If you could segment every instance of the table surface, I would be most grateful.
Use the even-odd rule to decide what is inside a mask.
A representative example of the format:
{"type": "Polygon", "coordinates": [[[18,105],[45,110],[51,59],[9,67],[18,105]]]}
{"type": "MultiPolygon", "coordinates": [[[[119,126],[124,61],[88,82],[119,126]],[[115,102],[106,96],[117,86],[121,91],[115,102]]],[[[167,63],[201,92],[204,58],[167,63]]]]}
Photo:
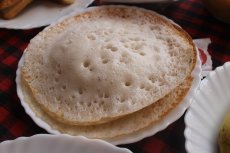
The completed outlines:
{"type": "MultiPolygon", "coordinates": [[[[45,133],[47,132],[37,126],[24,111],[23,107],[21,105],[16,93],[16,86],[15,81],[17,65],[20,58],[24,50],[27,46],[31,38],[33,38],[37,33],[41,31],[44,27],[26,30],[16,30],[0,29],[0,141],[9,140],[22,136],[29,136],[41,133],[45,133]]],[[[173,20],[189,33],[193,39],[198,38],[210,38],[212,42],[209,46],[208,52],[209,52],[212,58],[214,68],[223,65],[225,62],[230,61],[230,25],[217,20],[208,12],[200,0],[184,0],[173,3],[156,7],[156,5],[146,4],[139,4],[138,6],[154,10],[164,15],[173,20]]],[[[136,143],[121,146],[128,148],[135,153],[186,153],[184,131],[185,127],[184,120],[184,114],[180,119],[173,123],[169,127],[153,136],[146,138],[136,143]]],[[[100,2],[96,1],[93,5],[100,5],[100,2]]]]}

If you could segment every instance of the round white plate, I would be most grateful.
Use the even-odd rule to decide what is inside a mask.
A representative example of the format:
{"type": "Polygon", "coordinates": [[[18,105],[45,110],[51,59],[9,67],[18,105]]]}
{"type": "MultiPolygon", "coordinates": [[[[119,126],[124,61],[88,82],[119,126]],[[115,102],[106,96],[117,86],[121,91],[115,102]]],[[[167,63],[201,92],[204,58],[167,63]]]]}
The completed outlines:
{"type": "Polygon", "coordinates": [[[47,0],[37,0],[33,2],[20,14],[16,18],[8,20],[0,19],[0,28],[19,29],[29,29],[48,25],[56,21],[60,18],[64,17],[76,12],[81,11],[87,7],[87,6],[93,2],[93,0],[75,0],[74,4],[68,5],[61,5],[54,2],[51,2],[47,0]]]}
{"type": "MultiPolygon", "coordinates": [[[[169,125],[181,117],[187,108],[190,106],[192,98],[196,90],[200,83],[201,77],[201,64],[198,51],[197,52],[197,59],[198,59],[195,67],[191,75],[194,78],[190,89],[185,97],[179,105],[169,113],[159,122],[141,130],[132,134],[121,136],[111,139],[107,139],[105,140],[115,145],[133,143],[138,141],[144,138],[151,136],[160,131],[164,129],[169,125]]],[[[36,116],[35,112],[32,109],[26,100],[26,96],[23,95],[23,86],[21,83],[21,68],[23,64],[23,55],[19,62],[18,67],[16,74],[17,93],[22,105],[24,108],[26,112],[33,120],[37,125],[44,129],[48,132],[54,134],[60,134],[60,132],[55,129],[54,129],[47,123],[40,118],[36,116]]],[[[93,8],[88,8],[91,9],[95,9],[93,8]]],[[[174,22],[172,21],[170,20],[170,22],[174,22]]]]}
{"type": "Polygon", "coordinates": [[[133,153],[127,149],[123,148],[119,148],[108,143],[104,141],[95,139],[88,139],[84,137],[80,136],[75,137],[67,135],[54,135],[38,134],[40,135],[35,135],[31,137],[21,137],[14,140],[10,140],[0,143],[0,152],[3,153],[133,153]]]}
{"type": "Polygon", "coordinates": [[[226,114],[230,109],[230,62],[224,64],[224,66],[219,67],[214,71],[210,73],[208,77],[204,79],[201,83],[200,89],[198,90],[193,102],[185,117],[185,121],[186,127],[185,131],[186,143],[186,149],[188,153],[218,153],[218,145],[217,143],[218,139],[219,129],[223,121],[223,119],[226,114]]]}
{"type": "Polygon", "coordinates": [[[100,0],[103,2],[114,2],[129,3],[152,3],[159,2],[157,3],[162,2],[175,2],[179,0],[124,0],[126,1],[122,0],[100,0]]]}

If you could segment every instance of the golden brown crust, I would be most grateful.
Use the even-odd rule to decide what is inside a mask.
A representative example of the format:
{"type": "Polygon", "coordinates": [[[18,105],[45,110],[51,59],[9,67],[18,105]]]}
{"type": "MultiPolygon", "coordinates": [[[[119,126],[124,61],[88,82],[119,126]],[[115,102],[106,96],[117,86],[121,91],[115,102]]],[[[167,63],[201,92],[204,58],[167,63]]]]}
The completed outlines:
{"type": "MultiPolygon", "coordinates": [[[[187,94],[192,84],[193,79],[191,76],[187,77],[184,83],[183,83],[179,86],[173,91],[165,97],[153,104],[139,111],[134,113],[135,114],[143,114],[146,112],[148,112],[150,116],[150,110],[154,110],[155,107],[163,106],[166,101],[170,99],[172,101],[170,106],[159,114],[159,118],[154,120],[150,120],[146,126],[139,128],[137,128],[133,131],[132,132],[119,135],[117,135],[114,137],[108,137],[105,139],[119,139],[119,138],[136,132],[139,133],[140,133],[151,128],[155,125],[156,125],[161,121],[172,111],[180,104],[187,94]]],[[[131,113],[130,115],[132,115],[131,113]]]]}
{"type": "Polygon", "coordinates": [[[13,5],[20,1],[21,0],[1,0],[0,3],[0,9],[4,9],[13,5]]]}
{"type": "Polygon", "coordinates": [[[184,36],[184,38],[186,38],[193,48],[193,57],[194,57],[192,61],[191,62],[192,64],[191,65],[192,67],[190,68],[194,69],[197,61],[197,55],[198,57],[197,53],[195,44],[194,44],[192,39],[190,35],[182,29],[176,25],[174,24],[173,23],[174,28],[176,28],[180,33],[181,34],[185,35],[184,36]]]}
{"type": "Polygon", "coordinates": [[[11,7],[6,8],[0,12],[2,18],[7,19],[11,19],[15,17],[27,7],[25,6],[27,6],[33,1],[31,0],[21,0],[15,4],[12,5],[14,6],[9,6],[11,7]]]}

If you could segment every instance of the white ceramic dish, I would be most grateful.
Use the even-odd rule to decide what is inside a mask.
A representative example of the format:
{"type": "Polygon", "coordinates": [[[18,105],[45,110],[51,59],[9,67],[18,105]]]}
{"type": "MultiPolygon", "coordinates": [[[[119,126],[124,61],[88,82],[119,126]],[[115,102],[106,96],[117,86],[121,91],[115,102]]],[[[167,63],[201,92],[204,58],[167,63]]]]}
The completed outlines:
{"type": "Polygon", "coordinates": [[[124,3],[149,3],[164,2],[174,2],[179,0],[100,0],[103,2],[117,2],[121,3],[119,2],[124,3]]]}
{"type": "Polygon", "coordinates": [[[230,79],[229,81],[230,75],[230,61],[223,66],[219,67],[214,71],[210,73],[208,77],[204,79],[201,83],[200,89],[198,91],[190,108],[186,114],[185,119],[186,127],[185,131],[186,143],[186,149],[188,153],[218,153],[218,147],[217,143],[219,130],[224,117],[230,109],[230,79]]]}
{"type": "Polygon", "coordinates": [[[0,28],[19,29],[29,29],[43,26],[48,25],[56,21],[60,18],[62,18],[76,12],[81,11],[81,10],[86,8],[87,6],[93,2],[93,0],[77,0],[72,4],[68,6],[61,5],[45,0],[38,0],[36,1],[35,1],[18,16],[15,18],[10,20],[6,20],[0,19],[0,28]]]}
{"type": "Polygon", "coordinates": [[[66,135],[50,135],[43,134],[39,135],[35,135],[31,137],[21,137],[14,140],[5,141],[1,143],[0,144],[0,152],[3,153],[133,153],[127,149],[123,148],[119,148],[113,145],[101,140],[93,139],[88,139],[84,137],[80,136],[75,137],[66,135]]]}
{"type": "MultiPolygon", "coordinates": [[[[181,103],[162,120],[160,122],[133,134],[117,137],[113,139],[107,139],[106,141],[116,145],[121,144],[126,144],[136,142],[146,137],[149,137],[162,130],[182,116],[186,109],[190,106],[191,102],[191,100],[196,90],[200,83],[201,77],[201,63],[199,57],[199,53],[197,53],[198,59],[197,63],[194,70],[193,69],[192,75],[194,79],[191,87],[188,93],[181,103]]],[[[26,99],[23,94],[21,80],[21,70],[20,70],[23,64],[23,55],[19,62],[18,67],[16,74],[17,93],[22,105],[24,108],[26,112],[33,120],[37,125],[44,129],[48,132],[54,134],[60,134],[60,132],[54,129],[52,129],[50,125],[41,119],[37,117],[28,104],[25,99],[26,99]]],[[[93,8],[88,8],[91,9],[95,9],[93,8]]]]}

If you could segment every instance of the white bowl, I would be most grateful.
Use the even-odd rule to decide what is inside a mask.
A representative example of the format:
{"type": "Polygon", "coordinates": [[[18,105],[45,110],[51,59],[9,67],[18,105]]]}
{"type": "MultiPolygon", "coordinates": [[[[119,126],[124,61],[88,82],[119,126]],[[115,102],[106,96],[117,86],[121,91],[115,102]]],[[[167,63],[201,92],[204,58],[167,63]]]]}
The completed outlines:
{"type": "Polygon", "coordinates": [[[185,128],[186,145],[186,149],[188,153],[218,153],[218,144],[217,144],[219,129],[222,123],[224,117],[229,110],[230,112],[230,62],[224,64],[224,66],[219,67],[214,71],[209,74],[209,76],[202,81],[199,89],[190,108],[186,114],[185,118],[186,130],[185,128]]]}
{"type": "Polygon", "coordinates": [[[31,137],[21,137],[14,140],[5,141],[0,144],[0,152],[3,153],[133,153],[127,149],[123,148],[119,148],[113,145],[101,140],[93,139],[88,139],[84,137],[80,136],[75,137],[66,135],[50,135],[43,134],[39,135],[35,135],[31,137]]]}

